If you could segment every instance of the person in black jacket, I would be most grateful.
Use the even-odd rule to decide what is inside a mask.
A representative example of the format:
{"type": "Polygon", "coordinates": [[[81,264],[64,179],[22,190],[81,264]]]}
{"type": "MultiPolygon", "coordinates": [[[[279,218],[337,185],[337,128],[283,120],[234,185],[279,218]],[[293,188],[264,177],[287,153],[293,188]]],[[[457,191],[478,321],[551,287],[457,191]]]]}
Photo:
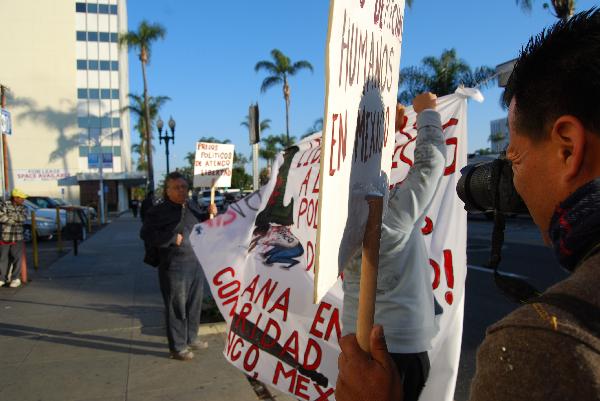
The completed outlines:
{"type": "Polygon", "coordinates": [[[140,211],[140,215],[142,222],[143,223],[145,219],[145,216],[148,210],[153,207],[154,203],[154,191],[150,190],[152,191],[149,191],[144,199],[141,203],[140,211]]]}
{"type": "Polygon", "coordinates": [[[160,261],[158,271],[160,287],[165,306],[167,335],[171,359],[189,360],[194,357],[192,350],[206,348],[207,344],[199,340],[197,335],[200,322],[204,277],[201,266],[194,253],[189,238],[192,228],[200,222],[201,210],[193,203],[188,201],[188,183],[178,171],[168,174],[165,180],[164,202],[149,209],[146,213],[140,235],[147,246],[159,248],[160,261]]]}

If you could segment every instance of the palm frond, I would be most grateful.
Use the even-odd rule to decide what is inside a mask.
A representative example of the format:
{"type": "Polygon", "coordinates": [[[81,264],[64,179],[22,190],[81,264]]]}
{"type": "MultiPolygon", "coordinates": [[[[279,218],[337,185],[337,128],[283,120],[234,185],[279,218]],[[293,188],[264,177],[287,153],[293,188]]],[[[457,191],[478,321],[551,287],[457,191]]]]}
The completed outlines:
{"type": "Polygon", "coordinates": [[[290,67],[288,71],[289,75],[294,75],[299,71],[303,69],[307,69],[313,72],[313,67],[311,63],[307,61],[303,60],[296,62],[290,67]]]}
{"type": "Polygon", "coordinates": [[[263,60],[258,62],[255,66],[255,71],[258,72],[261,70],[265,70],[270,73],[274,75],[276,75],[280,74],[280,72],[275,64],[271,62],[266,60],[263,60]]]}
{"type": "Polygon", "coordinates": [[[278,76],[270,76],[266,78],[262,81],[261,88],[261,92],[264,92],[273,86],[274,86],[283,82],[282,78],[278,76]]]}

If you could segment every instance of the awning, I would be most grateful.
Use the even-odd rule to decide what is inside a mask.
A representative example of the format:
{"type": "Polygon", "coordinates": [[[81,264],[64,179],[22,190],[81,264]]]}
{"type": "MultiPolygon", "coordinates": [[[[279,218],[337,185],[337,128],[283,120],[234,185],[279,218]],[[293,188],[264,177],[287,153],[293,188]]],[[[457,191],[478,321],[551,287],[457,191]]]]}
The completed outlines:
{"type": "MultiPolygon", "coordinates": [[[[103,180],[108,180],[119,181],[124,182],[131,185],[139,185],[146,184],[147,178],[145,172],[104,172],[103,175],[103,180]]],[[[87,181],[100,181],[100,176],[98,172],[92,172],[90,173],[78,173],[76,176],[78,182],[87,181]]]]}

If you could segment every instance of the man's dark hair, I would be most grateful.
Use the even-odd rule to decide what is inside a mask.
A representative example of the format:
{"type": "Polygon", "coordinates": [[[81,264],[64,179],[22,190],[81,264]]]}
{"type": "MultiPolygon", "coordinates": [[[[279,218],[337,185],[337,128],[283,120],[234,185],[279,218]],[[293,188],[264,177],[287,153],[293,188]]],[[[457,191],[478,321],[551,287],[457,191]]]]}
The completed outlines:
{"type": "Polygon", "coordinates": [[[530,39],[528,44],[522,49],[518,60],[510,77],[503,96],[503,103],[508,107],[513,97],[516,101],[515,120],[520,131],[531,139],[537,141],[547,138],[551,124],[562,115],[573,115],[581,121],[585,128],[593,132],[600,134],[600,50],[600,10],[595,7],[587,11],[576,14],[568,20],[558,22],[530,39]]]}
{"type": "Polygon", "coordinates": [[[163,199],[168,199],[167,192],[167,190],[169,182],[180,179],[182,179],[187,182],[187,181],[184,175],[177,171],[176,171],[169,173],[165,178],[163,192],[163,199]]]}

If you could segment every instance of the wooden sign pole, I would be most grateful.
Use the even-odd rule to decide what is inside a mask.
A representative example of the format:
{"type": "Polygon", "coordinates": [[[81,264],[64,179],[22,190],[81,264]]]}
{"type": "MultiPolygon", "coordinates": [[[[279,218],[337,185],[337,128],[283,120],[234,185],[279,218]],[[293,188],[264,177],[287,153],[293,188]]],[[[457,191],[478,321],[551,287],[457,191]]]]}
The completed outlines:
{"type": "Polygon", "coordinates": [[[369,207],[369,211],[363,240],[359,299],[357,325],[357,340],[361,348],[366,352],[370,352],[370,335],[374,322],[374,317],[377,283],[377,275],[378,271],[383,205],[383,196],[368,195],[367,200],[369,207]]]}
{"type": "MultiPolygon", "coordinates": [[[[210,204],[213,205],[215,204],[215,182],[214,179],[211,187],[210,204]]],[[[211,213],[210,215],[210,219],[212,219],[216,216],[211,213]]]]}

